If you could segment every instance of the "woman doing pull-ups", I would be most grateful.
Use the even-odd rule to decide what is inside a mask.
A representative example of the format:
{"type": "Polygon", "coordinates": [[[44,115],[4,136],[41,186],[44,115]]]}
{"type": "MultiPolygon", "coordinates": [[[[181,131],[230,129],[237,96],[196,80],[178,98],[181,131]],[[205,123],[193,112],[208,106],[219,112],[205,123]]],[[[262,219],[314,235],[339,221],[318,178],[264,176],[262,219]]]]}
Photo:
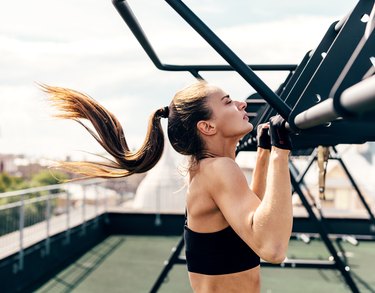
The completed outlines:
{"type": "Polygon", "coordinates": [[[89,119],[96,131],[84,126],[113,158],[112,162],[62,162],[61,167],[84,176],[108,178],[123,177],[148,171],[157,163],[163,153],[164,139],[160,118],[168,118],[168,138],[173,148],[179,153],[190,157],[188,188],[186,198],[186,223],[184,232],[187,266],[191,286],[194,292],[260,292],[260,259],[274,263],[281,263],[285,258],[292,227],[292,206],[288,159],[291,146],[284,120],[279,116],[272,117],[268,123],[259,125],[257,131],[258,145],[256,163],[250,188],[241,169],[235,161],[236,146],[241,138],[254,129],[245,111],[246,103],[233,100],[230,95],[218,87],[203,81],[199,81],[177,92],[169,106],[157,110],[151,114],[145,141],[138,151],[133,152],[129,149],[121,126],[116,117],[92,99],[78,92],[62,88],[44,86],[54,104],[61,112],[57,115],[63,118],[75,120],[82,124],[81,119],[89,119]]]}

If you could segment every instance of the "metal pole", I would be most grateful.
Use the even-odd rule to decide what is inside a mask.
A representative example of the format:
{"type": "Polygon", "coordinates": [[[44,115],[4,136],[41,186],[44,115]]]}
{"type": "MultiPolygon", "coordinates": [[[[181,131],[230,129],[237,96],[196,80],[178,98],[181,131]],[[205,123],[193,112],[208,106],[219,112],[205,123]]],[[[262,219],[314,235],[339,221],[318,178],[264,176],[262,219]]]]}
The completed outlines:
{"type": "Polygon", "coordinates": [[[157,55],[153,49],[144,32],[137,20],[130,7],[126,1],[122,1],[114,0],[112,2],[116,9],[133,33],[146,52],[157,68],[162,69],[162,64],[159,59],[157,55]]]}
{"type": "Polygon", "coordinates": [[[70,242],[70,193],[67,189],[66,192],[66,207],[67,209],[66,214],[67,218],[66,219],[66,223],[67,225],[65,234],[66,236],[66,244],[69,244],[70,242]]]}
{"type": "MultiPolygon", "coordinates": [[[[232,71],[234,70],[231,66],[227,65],[201,65],[197,64],[193,65],[182,65],[166,64],[162,63],[156,53],[143,30],[132,10],[128,4],[126,0],[112,0],[113,4],[118,12],[140,44],[149,57],[157,68],[161,70],[170,71],[188,71],[194,76],[200,78],[198,71],[232,71]]],[[[267,71],[292,71],[296,69],[297,65],[293,64],[263,64],[258,65],[248,65],[252,70],[267,71]]]]}
{"type": "Polygon", "coordinates": [[[25,216],[24,203],[24,194],[22,194],[21,197],[20,213],[19,218],[19,241],[20,241],[19,245],[20,249],[18,255],[19,256],[18,263],[18,270],[23,270],[24,262],[24,249],[23,245],[24,227],[25,216]]]}
{"type": "Polygon", "coordinates": [[[295,117],[294,122],[296,126],[300,129],[306,129],[332,121],[336,119],[338,115],[335,111],[333,103],[333,99],[330,98],[312,107],[307,110],[302,112],[295,117]]]}
{"type": "Polygon", "coordinates": [[[51,209],[51,194],[49,191],[47,200],[46,221],[46,231],[45,248],[45,252],[47,256],[50,252],[50,227],[51,209]]]}
{"type": "Polygon", "coordinates": [[[104,216],[105,218],[104,219],[105,223],[109,224],[107,223],[109,223],[108,208],[108,194],[107,192],[103,195],[105,196],[104,209],[105,209],[104,216]]]}
{"type": "Polygon", "coordinates": [[[180,0],[165,0],[183,19],[207,41],[238,73],[262,96],[284,119],[287,119],[291,111],[290,107],[263,82],[227,45],[219,38],[214,33],[207,25],[203,22],[180,0]]]}
{"type": "Polygon", "coordinates": [[[82,207],[82,233],[85,234],[86,230],[86,206],[85,208],[86,202],[86,185],[82,185],[83,192],[82,207]]]}
{"type": "Polygon", "coordinates": [[[362,113],[375,110],[375,75],[368,78],[350,87],[343,91],[340,97],[339,102],[343,108],[350,112],[358,113],[362,113]]]}
{"type": "MultiPolygon", "coordinates": [[[[359,114],[375,110],[375,76],[372,76],[348,88],[342,93],[337,102],[340,108],[342,108],[350,113],[359,114]]],[[[340,117],[338,112],[335,107],[334,99],[328,98],[322,102],[298,114],[294,120],[295,125],[300,129],[306,129],[332,121],[340,117]]]]}
{"type": "Polygon", "coordinates": [[[338,255],[337,251],[328,237],[328,233],[323,223],[318,219],[309,203],[305,197],[300,187],[295,178],[293,173],[291,172],[290,176],[292,185],[295,191],[299,196],[311,219],[316,225],[319,231],[319,234],[324,243],[334,259],[336,266],[340,271],[346,282],[353,292],[357,293],[359,291],[350,273],[350,267],[346,265],[338,255]]]}
{"type": "Polygon", "coordinates": [[[179,241],[178,245],[172,249],[172,253],[173,252],[168,261],[165,261],[164,265],[165,265],[162,271],[150,291],[150,293],[157,293],[164,280],[172,268],[174,264],[179,264],[186,263],[186,261],[182,261],[179,257],[184,246],[184,237],[182,236],[179,241]]]}
{"type": "Polygon", "coordinates": [[[95,218],[94,222],[95,220],[95,225],[98,225],[98,208],[99,200],[98,189],[98,185],[96,184],[94,185],[95,195],[95,218]]]}
{"type": "Polygon", "coordinates": [[[310,155],[308,164],[307,165],[305,169],[296,179],[296,180],[298,183],[298,184],[302,182],[305,176],[309,170],[313,163],[316,159],[316,149],[314,149],[313,153],[310,155]]]}
{"type": "MultiPolygon", "coordinates": [[[[343,161],[341,157],[337,156],[336,160],[337,159],[341,165],[349,179],[353,187],[356,191],[364,207],[368,213],[373,226],[375,227],[375,218],[371,210],[364,197],[354,179],[351,175],[349,171],[343,161]]],[[[332,147],[336,155],[338,155],[338,152],[335,147],[332,147]]]]}

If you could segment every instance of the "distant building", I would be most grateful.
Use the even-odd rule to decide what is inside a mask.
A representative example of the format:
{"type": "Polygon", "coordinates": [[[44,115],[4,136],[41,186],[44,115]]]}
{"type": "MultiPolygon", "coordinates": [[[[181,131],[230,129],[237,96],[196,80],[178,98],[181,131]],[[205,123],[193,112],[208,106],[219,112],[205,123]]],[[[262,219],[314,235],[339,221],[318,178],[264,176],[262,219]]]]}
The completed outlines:
{"type": "Polygon", "coordinates": [[[183,213],[185,208],[185,198],[187,187],[186,183],[187,177],[182,175],[183,172],[187,173],[187,171],[181,171],[181,156],[177,155],[170,145],[166,144],[162,158],[154,168],[148,172],[146,176],[139,185],[133,202],[131,206],[132,209],[152,212],[169,213],[183,213]]]}
{"type": "Polygon", "coordinates": [[[0,154],[0,172],[4,172],[15,176],[18,170],[18,166],[16,164],[16,159],[20,157],[19,155],[9,154],[0,154]]]}
{"type": "MultiPolygon", "coordinates": [[[[343,214],[347,213],[367,215],[360,199],[349,178],[342,167],[337,160],[328,160],[325,187],[325,200],[319,200],[318,171],[316,160],[306,175],[304,180],[312,196],[315,200],[320,201],[323,210],[332,214],[343,214]]],[[[375,171],[373,146],[361,145],[352,145],[350,146],[342,146],[339,150],[339,154],[370,208],[375,212],[375,171]]],[[[299,199],[297,195],[293,199],[296,206],[302,205],[299,199]]],[[[301,160],[297,164],[300,170],[304,169],[303,165],[307,165],[301,160]]]]}
{"type": "Polygon", "coordinates": [[[35,174],[47,168],[47,161],[34,158],[29,158],[24,155],[8,154],[0,154],[0,172],[4,172],[10,175],[24,178],[29,179],[35,174]]]}

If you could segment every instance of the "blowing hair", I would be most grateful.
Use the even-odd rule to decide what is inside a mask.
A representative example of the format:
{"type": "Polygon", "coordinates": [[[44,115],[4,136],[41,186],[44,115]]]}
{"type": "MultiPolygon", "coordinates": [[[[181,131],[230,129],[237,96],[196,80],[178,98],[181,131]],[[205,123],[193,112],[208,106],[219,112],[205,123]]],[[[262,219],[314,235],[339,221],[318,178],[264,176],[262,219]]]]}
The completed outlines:
{"type": "Polygon", "coordinates": [[[132,152],[129,148],[121,125],[115,116],[96,101],[90,97],[77,91],[65,88],[41,85],[42,89],[49,94],[49,98],[53,106],[60,110],[54,117],[73,120],[81,124],[112,157],[113,159],[105,158],[106,162],[78,161],[80,162],[58,162],[56,167],[76,174],[83,175],[83,178],[117,178],[129,176],[135,173],[142,173],[147,171],[154,167],[159,160],[163,152],[164,144],[164,136],[160,121],[160,117],[168,117],[168,109],[164,108],[154,111],[150,116],[145,140],[139,150],[132,152]],[[82,122],[85,120],[89,121],[95,129],[95,131],[82,122]]]}
{"type": "Polygon", "coordinates": [[[129,176],[135,173],[143,173],[153,168],[160,159],[164,148],[164,136],[160,121],[161,118],[168,118],[168,136],[172,146],[179,154],[191,156],[191,167],[200,160],[211,155],[205,150],[205,146],[197,128],[197,123],[201,120],[209,120],[213,113],[207,105],[207,82],[201,80],[177,92],[169,106],[156,110],[150,115],[146,137],[142,146],[135,152],[130,151],[121,125],[115,116],[92,98],[75,90],[65,88],[41,85],[42,89],[47,93],[52,104],[59,111],[55,116],[59,118],[74,120],[83,126],[112,157],[112,159],[105,158],[105,162],[82,161],[78,162],[58,162],[56,167],[85,177],[79,179],[98,177],[103,178],[117,178],[129,176]],[[84,124],[85,120],[90,122],[95,130],[84,124]]]}

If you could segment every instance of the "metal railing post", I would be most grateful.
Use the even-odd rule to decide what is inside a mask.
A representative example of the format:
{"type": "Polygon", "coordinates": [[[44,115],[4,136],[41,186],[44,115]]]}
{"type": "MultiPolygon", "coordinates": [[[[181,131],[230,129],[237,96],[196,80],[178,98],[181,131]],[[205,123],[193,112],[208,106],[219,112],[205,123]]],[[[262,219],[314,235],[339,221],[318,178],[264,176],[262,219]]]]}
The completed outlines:
{"type": "Polygon", "coordinates": [[[23,270],[24,262],[24,237],[24,224],[25,218],[24,199],[24,194],[22,194],[21,197],[21,201],[19,219],[19,245],[20,249],[18,255],[18,266],[17,271],[22,270],[23,270]]]}
{"type": "Polygon", "coordinates": [[[50,252],[50,228],[51,210],[51,194],[49,191],[48,196],[47,202],[46,217],[46,231],[45,248],[45,252],[47,256],[50,252]]]}
{"type": "Polygon", "coordinates": [[[95,195],[95,218],[94,222],[95,220],[95,224],[97,227],[98,223],[98,210],[99,200],[98,189],[98,185],[96,184],[94,185],[95,195]]]}
{"type": "Polygon", "coordinates": [[[82,207],[82,233],[85,234],[86,232],[86,206],[85,208],[86,202],[86,193],[87,189],[86,185],[82,185],[83,192],[82,207]]]}
{"type": "Polygon", "coordinates": [[[67,245],[68,244],[70,243],[70,193],[67,189],[66,192],[66,225],[66,231],[65,233],[66,237],[65,241],[67,245]]]}
{"type": "Polygon", "coordinates": [[[105,206],[104,208],[105,212],[105,223],[109,223],[108,210],[108,193],[105,193],[105,204],[104,202],[105,206]]]}

